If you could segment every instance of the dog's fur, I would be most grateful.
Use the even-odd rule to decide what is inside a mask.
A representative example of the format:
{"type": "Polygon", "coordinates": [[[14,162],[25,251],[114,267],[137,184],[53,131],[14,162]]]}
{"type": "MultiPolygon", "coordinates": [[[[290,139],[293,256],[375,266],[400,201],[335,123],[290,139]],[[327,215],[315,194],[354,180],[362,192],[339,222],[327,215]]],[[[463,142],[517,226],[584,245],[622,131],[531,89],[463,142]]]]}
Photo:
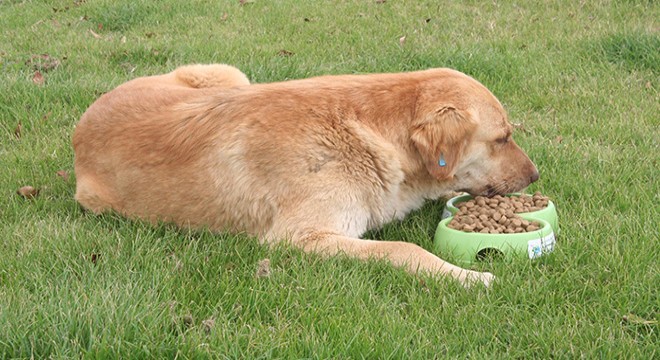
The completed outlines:
{"type": "Polygon", "coordinates": [[[112,210],[130,217],[171,222],[187,227],[246,232],[270,244],[284,239],[307,251],[330,255],[341,253],[362,259],[383,258],[412,272],[422,271],[434,274],[448,274],[465,284],[476,281],[489,285],[494,275],[461,269],[410,243],[358,239],[364,232],[404,216],[428,199],[436,199],[457,191],[489,195],[518,191],[539,178],[535,166],[511,138],[512,127],[501,104],[481,83],[457,71],[441,69],[395,74],[329,76],[267,84],[250,84],[243,72],[226,65],[191,65],[168,74],[135,79],[100,97],[84,114],[73,137],[77,183],[76,199],[86,208],[96,213],[112,210]],[[438,164],[441,156],[447,165],[438,164]]]}

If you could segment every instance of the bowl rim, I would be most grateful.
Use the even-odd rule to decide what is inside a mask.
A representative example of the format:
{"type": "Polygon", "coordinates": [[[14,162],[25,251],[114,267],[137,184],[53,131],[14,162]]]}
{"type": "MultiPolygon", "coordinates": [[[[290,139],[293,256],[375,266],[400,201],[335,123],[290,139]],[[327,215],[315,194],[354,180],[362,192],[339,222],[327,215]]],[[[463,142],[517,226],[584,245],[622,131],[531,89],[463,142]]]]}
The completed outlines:
{"type": "MultiPolygon", "coordinates": [[[[445,204],[445,208],[449,210],[453,216],[458,212],[459,208],[455,205],[458,200],[462,200],[463,198],[467,199],[473,199],[476,197],[466,193],[461,195],[455,196],[448,200],[445,204]]],[[[545,211],[550,208],[555,207],[553,202],[549,198],[548,205],[544,208],[531,212],[515,213],[519,215],[532,214],[545,211]]],[[[510,193],[502,196],[512,196],[531,195],[524,193],[517,192],[513,193],[510,193]]]]}

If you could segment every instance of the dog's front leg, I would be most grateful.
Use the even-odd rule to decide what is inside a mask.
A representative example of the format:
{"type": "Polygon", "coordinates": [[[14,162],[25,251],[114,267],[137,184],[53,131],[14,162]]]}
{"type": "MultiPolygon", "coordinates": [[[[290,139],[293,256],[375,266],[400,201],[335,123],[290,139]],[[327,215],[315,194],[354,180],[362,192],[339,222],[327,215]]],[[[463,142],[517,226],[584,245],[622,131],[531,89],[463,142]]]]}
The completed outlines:
{"type": "Polygon", "coordinates": [[[474,283],[482,283],[487,287],[491,285],[495,278],[491,273],[466,270],[443,260],[420,247],[411,243],[396,241],[377,241],[346,237],[332,232],[313,231],[296,236],[292,239],[293,244],[308,252],[313,252],[328,256],[343,254],[361,259],[386,259],[395,266],[404,268],[411,273],[425,272],[434,275],[449,275],[468,287],[474,283]]]}

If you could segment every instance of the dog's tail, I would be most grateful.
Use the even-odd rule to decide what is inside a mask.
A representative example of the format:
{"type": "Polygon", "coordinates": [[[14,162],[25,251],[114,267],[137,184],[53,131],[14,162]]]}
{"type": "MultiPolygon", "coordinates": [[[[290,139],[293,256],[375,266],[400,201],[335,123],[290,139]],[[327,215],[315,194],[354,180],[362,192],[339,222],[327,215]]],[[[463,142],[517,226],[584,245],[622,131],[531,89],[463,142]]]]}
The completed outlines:
{"type": "Polygon", "coordinates": [[[218,87],[227,88],[248,85],[250,84],[249,80],[246,75],[236,68],[232,66],[223,64],[215,64],[205,65],[198,64],[179,67],[173,72],[177,81],[193,88],[207,88],[218,87]]]}

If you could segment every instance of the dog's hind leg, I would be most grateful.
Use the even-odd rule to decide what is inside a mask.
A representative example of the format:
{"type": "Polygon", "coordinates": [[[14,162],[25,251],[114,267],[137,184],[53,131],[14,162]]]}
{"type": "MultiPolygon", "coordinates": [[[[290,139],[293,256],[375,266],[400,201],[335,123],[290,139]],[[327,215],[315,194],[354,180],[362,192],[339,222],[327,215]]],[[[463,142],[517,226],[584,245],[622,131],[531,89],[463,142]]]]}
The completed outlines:
{"type": "Polygon", "coordinates": [[[197,65],[188,65],[177,68],[173,73],[175,78],[178,82],[182,83],[189,87],[196,88],[209,88],[213,87],[228,88],[249,85],[249,81],[246,75],[235,67],[223,64],[215,64],[203,65],[199,64],[197,65]]]}
{"type": "Polygon", "coordinates": [[[78,175],[76,182],[76,190],[75,199],[86,209],[98,214],[109,211],[117,206],[116,199],[112,196],[110,191],[104,186],[89,176],[82,176],[78,175]]]}

